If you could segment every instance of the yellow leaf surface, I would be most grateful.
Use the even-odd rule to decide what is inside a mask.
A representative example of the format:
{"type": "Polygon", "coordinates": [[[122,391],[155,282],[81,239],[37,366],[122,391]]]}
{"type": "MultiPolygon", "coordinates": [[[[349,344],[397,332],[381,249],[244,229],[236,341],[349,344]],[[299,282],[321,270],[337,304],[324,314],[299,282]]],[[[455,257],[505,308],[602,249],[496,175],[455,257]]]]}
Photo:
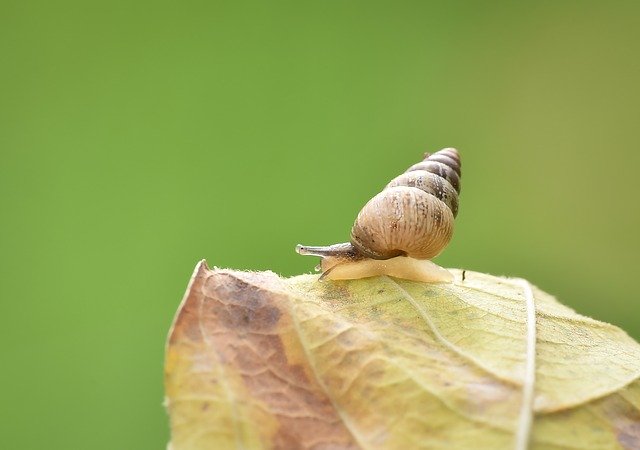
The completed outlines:
{"type": "Polygon", "coordinates": [[[525,282],[466,271],[466,280],[454,269],[454,283],[426,284],[385,277],[348,281],[319,281],[315,274],[283,279],[270,272],[255,273],[208,269],[203,261],[196,268],[169,335],[165,371],[166,403],[170,418],[173,450],[212,449],[503,449],[640,449],[640,346],[617,327],[579,315],[550,296],[525,282]]]}

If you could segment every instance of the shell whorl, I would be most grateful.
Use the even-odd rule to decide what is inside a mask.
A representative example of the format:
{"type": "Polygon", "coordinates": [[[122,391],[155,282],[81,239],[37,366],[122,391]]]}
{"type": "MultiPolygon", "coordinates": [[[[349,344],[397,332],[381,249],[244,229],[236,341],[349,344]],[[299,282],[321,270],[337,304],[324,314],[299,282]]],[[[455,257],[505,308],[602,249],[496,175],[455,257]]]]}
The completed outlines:
{"type": "Polygon", "coordinates": [[[461,162],[457,149],[447,148],[426,156],[423,161],[412,166],[405,172],[389,182],[385,188],[368,202],[359,213],[351,230],[351,243],[359,255],[374,259],[387,259],[403,255],[418,259],[430,259],[438,255],[450,241],[453,233],[453,223],[458,210],[458,197],[460,190],[461,162]]]}

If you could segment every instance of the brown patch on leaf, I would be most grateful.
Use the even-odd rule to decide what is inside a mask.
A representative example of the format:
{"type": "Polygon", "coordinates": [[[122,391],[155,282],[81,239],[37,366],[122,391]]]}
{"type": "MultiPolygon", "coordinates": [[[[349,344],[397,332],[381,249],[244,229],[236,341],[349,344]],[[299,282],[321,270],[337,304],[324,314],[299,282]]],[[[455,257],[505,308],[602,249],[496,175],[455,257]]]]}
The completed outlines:
{"type": "Polygon", "coordinates": [[[621,445],[626,449],[640,449],[640,423],[636,422],[637,423],[630,423],[622,427],[618,433],[617,438],[621,445]]]}
{"type": "Polygon", "coordinates": [[[616,437],[621,446],[625,449],[631,450],[640,449],[640,412],[635,406],[620,395],[615,394],[606,398],[598,400],[606,417],[616,433],[616,437]]]}
{"type": "MultiPolygon", "coordinates": [[[[286,356],[300,343],[292,339],[284,343],[281,336],[291,331],[292,325],[285,298],[280,294],[260,288],[266,274],[244,274],[240,277],[232,272],[211,270],[201,263],[198,267],[176,320],[168,342],[168,360],[172,351],[185,343],[215,354],[215,359],[209,363],[220,365],[228,383],[239,383],[243,388],[234,390],[236,409],[250,417],[256,425],[250,426],[238,419],[235,425],[241,430],[235,434],[237,440],[261,441],[266,448],[285,449],[353,449],[358,448],[323,389],[318,383],[309,367],[289,361],[286,356]],[[261,421],[266,415],[271,419],[261,421]]],[[[171,392],[171,385],[174,381],[188,379],[191,374],[202,370],[202,361],[194,357],[187,366],[174,367],[174,372],[168,370],[166,374],[167,391],[171,392]]],[[[193,424],[202,432],[206,432],[208,423],[193,424]]],[[[217,383],[214,369],[208,383],[217,383]]],[[[274,273],[269,282],[276,284],[280,281],[274,273]]],[[[197,415],[190,420],[200,420],[197,415]]]]}

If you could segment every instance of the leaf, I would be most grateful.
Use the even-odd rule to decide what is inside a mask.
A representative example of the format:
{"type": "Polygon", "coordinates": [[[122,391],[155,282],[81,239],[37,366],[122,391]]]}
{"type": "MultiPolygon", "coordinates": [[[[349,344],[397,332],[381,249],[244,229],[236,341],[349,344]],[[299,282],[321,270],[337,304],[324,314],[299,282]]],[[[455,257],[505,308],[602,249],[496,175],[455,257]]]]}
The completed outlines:
{"type": "Polygon", "coordinates": [[[450,284],[426,284],[385,277],[348,281],[318,281],[318,275],[304,275],[284,280],[271,272],[255,273],[209,270],[202,261],[196,269],[169,336],[165,369],[166,403],[170,416],[173,450],[198,449],[491,449],[514,448],[551,449],[640,449],[640,346],[617,327],[582,316],[522,280],[513,280],[467,271],[463,282],[460,271],[453,270],[456,281],[450,284]]]}

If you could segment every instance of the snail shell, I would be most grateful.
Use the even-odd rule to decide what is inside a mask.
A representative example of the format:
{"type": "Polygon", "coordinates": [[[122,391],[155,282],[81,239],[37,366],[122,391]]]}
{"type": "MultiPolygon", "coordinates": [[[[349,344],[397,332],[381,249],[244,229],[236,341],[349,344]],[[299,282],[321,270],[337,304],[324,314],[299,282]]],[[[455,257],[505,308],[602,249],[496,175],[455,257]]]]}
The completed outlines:
{"type": "MultiPolygon", "coordinates": [[[[323,275],[333,279],[356,278],[384,274],[423,281],[442,281],[450,278],[444,274],[425,273],[421,276],[414,273],[421,265],[414,260],[429,260],[442,252],[452,238],[454,221],[458,211],[458,199],[460,190],[461,162],[457,149],[447,148],[432,154],[426,154],[423,161],[412,166],[405,172],[392,180],[362,208],[352,227],[350,242],[323,247],[297,246],[298,253],[322,257],[323,275]],[[411,266],[410,274],[403,273],[402,266],[411,266]],[[398,266],[401,270],[390,270],[391,266],[398,266]],[[390,261],[399,257],[399,261],[390,261]],[[353,267],[355,263],[359,268],[353,267]]],[[[429,271],[434,272],[435,264],[425,261],[422,265],[429,271]]]]}

